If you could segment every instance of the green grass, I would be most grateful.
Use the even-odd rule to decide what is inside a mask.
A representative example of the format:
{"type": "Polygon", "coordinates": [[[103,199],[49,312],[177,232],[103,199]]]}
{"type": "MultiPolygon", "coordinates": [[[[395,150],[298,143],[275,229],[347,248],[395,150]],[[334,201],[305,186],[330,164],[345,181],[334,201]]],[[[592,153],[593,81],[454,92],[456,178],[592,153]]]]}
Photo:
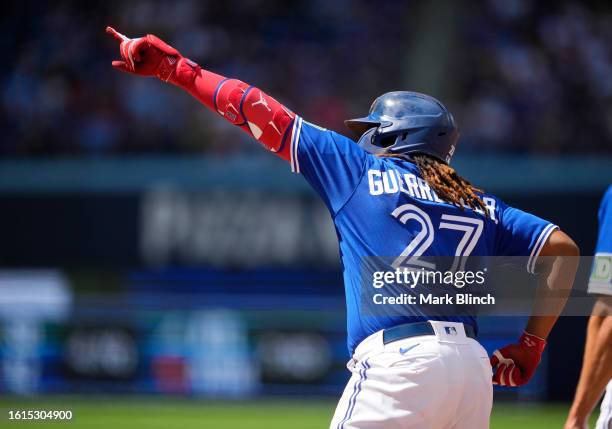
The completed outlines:
{"type": "MultiPolygon", "coordinates": [[[[334,401],[283,401],[215,402],[192,399],[178,399],[119,397],[104,398],[46,397],[42,399],[23,399],[0,397],[0,427],[5,428],[34,425],[45,428],[124,429],[188,429],[192,428],[205,429],[286,429],[327,428],[335,405],[334,401]],[[43,422],[7,421],[8,409],[71,409],[74,415],[72,422],[43,422]]],[[[539,405],[500,403],[494,406],[491,429],[535,429],[562,428],[567,411],[567,405],[539,405]]]]}

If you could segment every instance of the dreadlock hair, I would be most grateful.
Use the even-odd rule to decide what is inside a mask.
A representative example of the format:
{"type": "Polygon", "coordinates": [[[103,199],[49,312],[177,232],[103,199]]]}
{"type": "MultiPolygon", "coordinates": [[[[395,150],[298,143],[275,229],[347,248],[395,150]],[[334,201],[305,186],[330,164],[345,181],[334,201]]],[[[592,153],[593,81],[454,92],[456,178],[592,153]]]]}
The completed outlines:
{"type": "Polygon", "coordinates": [[[473,209],[481,209],[487,215],[487,210],[482,198],[476,193],[483,193],[483,190],[474,186],[468,181],[462,177],[451,167],[447,164],[431,156],[424,154],[416,154],[409,157],[399,155],[381,154],[382,157],[394,157],[411,160],[419,169],[421,176],[437,194],[439,198],[449,203],[456,205],[462,209],[466,206],[473,209]]]}

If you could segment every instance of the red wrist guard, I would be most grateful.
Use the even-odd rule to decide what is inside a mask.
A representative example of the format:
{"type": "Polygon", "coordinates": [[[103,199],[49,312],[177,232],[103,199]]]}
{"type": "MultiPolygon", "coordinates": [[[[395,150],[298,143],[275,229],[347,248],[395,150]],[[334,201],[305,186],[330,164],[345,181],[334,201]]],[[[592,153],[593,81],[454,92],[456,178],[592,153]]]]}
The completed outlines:
{"type": "Polygon", "coordinates": [[[518,344],[510,344],[494,352],[491,358],[491,364],[495,372],[493,376],[493,384],[514,387],[526,384],[531,378],[540,362],[542,353],[546,345],[546,341],[540,337],[524,332],[521,336],[518,344]]]}
{"type": "Polygon", "coordinates": [[[544,350],[547,344],[546,340],[532,334],[524,332],[519,339],[519,343],[524,346],[528,348],[532,348],[536,350],[541,354],[544,350]]]}

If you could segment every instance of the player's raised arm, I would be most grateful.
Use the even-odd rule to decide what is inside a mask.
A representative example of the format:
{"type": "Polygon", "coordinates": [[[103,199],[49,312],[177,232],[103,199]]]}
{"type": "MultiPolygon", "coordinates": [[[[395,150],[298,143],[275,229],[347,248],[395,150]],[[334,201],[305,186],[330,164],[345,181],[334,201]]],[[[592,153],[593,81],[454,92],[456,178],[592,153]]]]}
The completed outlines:
{"type": "Polygon", "coordinates": [[[321,196],[334,215],[343,207],[362,178],[365,170],[365,151],[348,138],[304,121],[280,103],[259,89],[236,79],[224,77],[204,69],[152,34],[132,40],[109,26],[106,31],[116,39],[120,47],[121,60],[113,61],[112,65],[119,70],[137,75],[156,77],[165,82],[169,82],[184,89],[206,106],[259,141],[264,147],[290,163],[293,172],[301,173],[321,196]]]}
{"type": "Polygon", "coordinates": [[[156,77],[160,80],[174,84],[184,89],[206,106],[251,135],[269,150],[287,161],[291,159],[289,141],[296,115],[280,103],[260,90],[239,80],[224,77],[206,70],[184,56],[177,50],[153,35],[130,39],[110,27],[105,30],[116,39],[120,47],[121,60],[113,61],[112,65],[119,70],[137,75],[156,77]]]}

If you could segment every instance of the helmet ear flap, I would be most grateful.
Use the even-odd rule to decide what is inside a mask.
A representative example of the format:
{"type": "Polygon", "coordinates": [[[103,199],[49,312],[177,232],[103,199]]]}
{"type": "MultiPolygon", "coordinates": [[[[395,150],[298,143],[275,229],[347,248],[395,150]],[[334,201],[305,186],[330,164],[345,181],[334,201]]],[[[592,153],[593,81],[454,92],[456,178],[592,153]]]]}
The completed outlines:
{"type": "Polygon", "coordinates": [[[358,144],[367,151],[371,153],[382,153],[386,152],[398,142],[398,138],[405,137],[408,133],[393,133],[389,134],[380,132],[380,127],[372,127],[365,131],[359,139],[358,144]]]}
{"type": "Polygon", "coordinates": [[[378,127],[372,127],[365,131],[361,136],[358,141],[358,145],[367,152],[376,154],[380,153],[385,152],[385,148],[382,147],[375,144],[376,137],[377,135],[378,127]]]}

